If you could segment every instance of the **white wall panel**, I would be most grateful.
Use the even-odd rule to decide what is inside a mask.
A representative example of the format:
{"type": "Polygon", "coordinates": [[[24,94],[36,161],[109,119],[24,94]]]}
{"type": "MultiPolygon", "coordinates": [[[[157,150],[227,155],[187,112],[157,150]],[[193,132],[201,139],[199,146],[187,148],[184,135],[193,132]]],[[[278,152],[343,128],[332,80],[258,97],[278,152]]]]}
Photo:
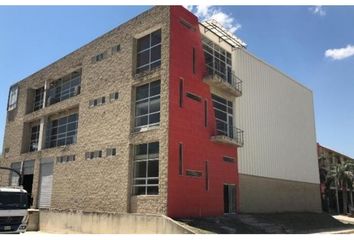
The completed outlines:
{"type": "Polygon", "coordinates": [[[313,183],[319,183],[318,165],[317,160],[313,102],[313,96],[311,91],[265,63],[253,56],[245,50],[238,49],[233,52],[233,67],[237,76],[241,78],[243,82],[243,95],[236,99],[235,110],[236,114],[235,125],[244,130],[245,138],[244,148],[239,148],[239,169],[240,173],[244,174],[313,183]]]}

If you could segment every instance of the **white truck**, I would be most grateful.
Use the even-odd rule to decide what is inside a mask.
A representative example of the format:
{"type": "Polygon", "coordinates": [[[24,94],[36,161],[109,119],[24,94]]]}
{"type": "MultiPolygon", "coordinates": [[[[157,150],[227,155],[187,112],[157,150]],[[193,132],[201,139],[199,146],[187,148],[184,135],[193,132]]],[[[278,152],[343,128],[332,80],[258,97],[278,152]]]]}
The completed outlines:
{"type": "Polygon", "coordinates": [[[0,233],[23,233],[26,231],[28,219],[28,196],[26,190],[22,189],[22,187],[0,187],[0,233]]]}
{"type": "Polygon", "coordinates": [[[19,176],[18,187],[0,187],[0,233],[24,233],[27,228],[27,223],[29,218],[28,211],[30,199],[28,195],[26,190],[24,190],[22,185],[23,179],[23,174],[16,170],[11,168],[5,167],[0,167],[0,169],[8,170],[18,175],[19,176]]]}

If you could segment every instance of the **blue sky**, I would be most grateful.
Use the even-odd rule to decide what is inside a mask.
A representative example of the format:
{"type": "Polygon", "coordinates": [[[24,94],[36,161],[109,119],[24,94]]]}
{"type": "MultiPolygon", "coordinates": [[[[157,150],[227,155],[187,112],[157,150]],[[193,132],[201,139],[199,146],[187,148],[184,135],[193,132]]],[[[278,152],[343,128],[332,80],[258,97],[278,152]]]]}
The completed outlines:
{"type": "MultiPolygon", "coordinates": [[[[317,141],[323,145],[348,155],[354,158],[354,30],[354,7],[344,6],[340,7],[326,6],[321,7],[299,6],[265,6],[261,7],[251,6],[215,6],[211,7],[194,7],[190,9],[201,18],[214,17],[221,21],[248,45],[248,50],[312,90],[314,95],[317,141]]],[[[0,148],[2,148],[2,139],[4,132],[8,91],[9,86],[35,72],[149,8],[145,6],[67,7],[32,7],[0,7],[0,74],[0,148]]]]}

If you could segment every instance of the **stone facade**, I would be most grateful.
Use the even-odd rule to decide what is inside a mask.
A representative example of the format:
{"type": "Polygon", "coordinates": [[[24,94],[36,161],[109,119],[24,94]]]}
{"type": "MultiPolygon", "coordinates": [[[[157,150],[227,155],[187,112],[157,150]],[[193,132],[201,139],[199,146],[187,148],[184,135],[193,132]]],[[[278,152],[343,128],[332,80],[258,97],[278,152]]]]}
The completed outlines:
{"type": "MultiPolygon", "coordinates": [[[[4,143],[4,159],[0,165],[10,167],[11,163],[29,160],[35,160],[32,196],[34,200],[33,207],[38,207],[40,159],[54,158],[52,194],[51,207],[61,209],[72,209],[90,211],[125,212],[149,212],[165,214],[167,205],[167,156],[168,136],[167,132],[168,120],[169,39],[169,22],[170,16],[169,7],[160,7],[152,8],[43,69],[26,78],[18,83],[19,89],[17,108],[8,113],[8,120],[6,124],[4,143]],[[55,114],[66,114],[71,111],[78,112],[77,143],[64,147],[44,148],[35,152],[26,152],[29,135],[28,123],[44,119],[41,134],[45,134],[45,119],[55,114]],[[160,144],[159,157],[159,195],[149,196],[131,196],[132,162],[134,144],[146,143],[158,140],[160,144]],[[134,111],[135,87],[159,79],[161,80],[160,126],[141,133],[133,133],[134,125],[134,111]],[[76,96],[33,112],[29,112],[29,102],[32,97],[29,90],[41,87],[78,69],[82,70],[80,94],[76,96]],[[161,28],[161,67],[143,76],[135,75],[136,39],[152,32],[161,28]],[[119,92],[119,99],[112,102],[108,101],[100,106],[89,108],[89,100],[104,96],[108,97],[113,92],[119,92]],[[86,160],[84,152],[102,150],[103,154],[102,158],[86,160]],[[56,163],[56,157],[64,155],[76,155],[75,161],[63,163],[56,163]],[[104,150],[111,147],[117,148],[117,156],[106,157],[104,150]],[[104,52],[104,60],[97,62],[93,62],[92,57],[104,52]],[[120,51],[113,53],[112,48],[120,43],[120,51]]],[[[2,171],[1,185],[9,185],[9,174],[2,171]]]]}

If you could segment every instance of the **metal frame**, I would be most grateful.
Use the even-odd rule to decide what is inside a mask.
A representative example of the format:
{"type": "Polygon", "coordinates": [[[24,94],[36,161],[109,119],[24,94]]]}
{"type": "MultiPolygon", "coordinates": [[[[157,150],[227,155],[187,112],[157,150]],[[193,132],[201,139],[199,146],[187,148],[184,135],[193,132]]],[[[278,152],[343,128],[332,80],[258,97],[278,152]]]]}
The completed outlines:
{"type": "Polygon", "coordinates": [[[223,27],[215,20],[211,19],[213,20],[208,20],[201,23],[200,23],[204,28],[204,33],[206,33],[209,31],[213,33],[219,37],[219,43],[222,40],[229,44],[232,48],[232,50],[236,49],[237,48],[246,48],[247,44],[242,41],[229,32],[223,27]]]}

